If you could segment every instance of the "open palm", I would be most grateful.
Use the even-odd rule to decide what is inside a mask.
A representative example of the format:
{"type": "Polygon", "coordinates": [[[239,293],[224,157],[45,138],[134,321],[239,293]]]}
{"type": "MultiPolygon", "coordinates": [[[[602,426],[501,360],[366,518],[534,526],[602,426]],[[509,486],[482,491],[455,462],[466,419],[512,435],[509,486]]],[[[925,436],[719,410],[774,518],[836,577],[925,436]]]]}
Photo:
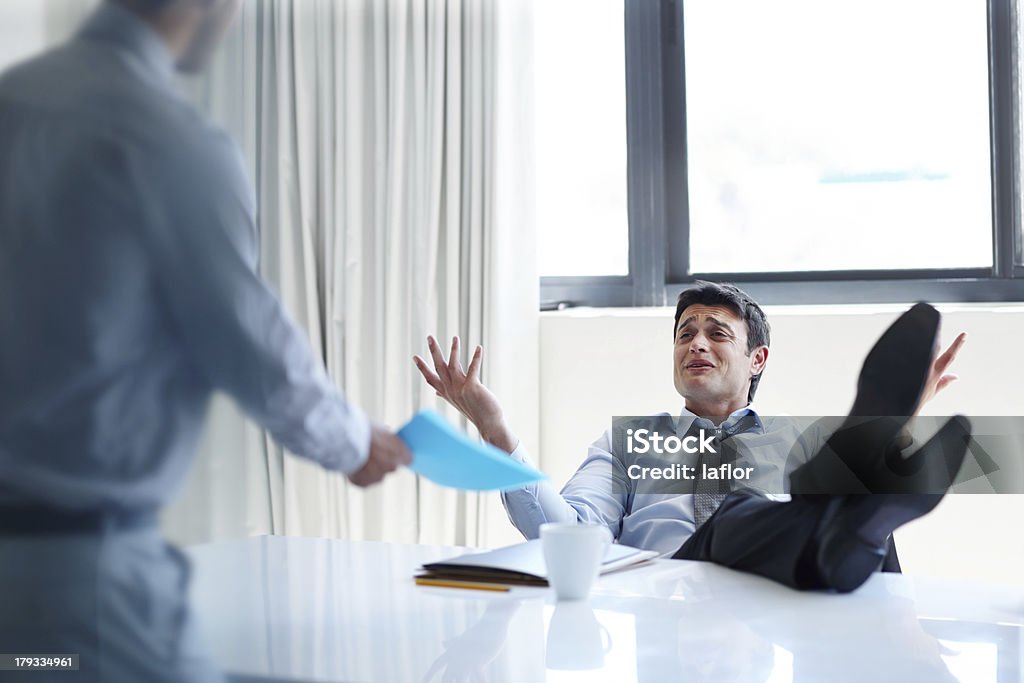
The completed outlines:
{"type": "Polygon", "coordinates": [[[453,337],[449,358],[446,360],[436,339],[428,335],[427,342],[433,364],[433,371],[424,359],[417,355],[413,359],[416,366],[426,381],[437,394],[461,412],[468,420],[474,424],[484,439],[489,441],[504,429],[503,411],[496,396],[480,382],[479,378],[483,349],[478,345],[468,367],[464,371],[459,359],[460,339],[453,337]]]}

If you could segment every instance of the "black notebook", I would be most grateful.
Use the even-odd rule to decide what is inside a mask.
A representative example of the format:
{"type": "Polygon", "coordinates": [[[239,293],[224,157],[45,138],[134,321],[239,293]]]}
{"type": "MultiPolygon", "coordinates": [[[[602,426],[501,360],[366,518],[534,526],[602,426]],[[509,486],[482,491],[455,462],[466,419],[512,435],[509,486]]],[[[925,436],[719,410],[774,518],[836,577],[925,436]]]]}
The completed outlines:
{"type": "MultiPolygon", "coordinates": [[[[423,565],[422,571],[416,578],[442,579],[520,585],[548,586],[547,575],[540,538],[490,551],[466,554],[453,558],[423,565]]],[[[624,545],[611,544],[602,563],[600,573],[606,573],[648,561],[658,556],[657,551],[643,550],[624,545]]]]}

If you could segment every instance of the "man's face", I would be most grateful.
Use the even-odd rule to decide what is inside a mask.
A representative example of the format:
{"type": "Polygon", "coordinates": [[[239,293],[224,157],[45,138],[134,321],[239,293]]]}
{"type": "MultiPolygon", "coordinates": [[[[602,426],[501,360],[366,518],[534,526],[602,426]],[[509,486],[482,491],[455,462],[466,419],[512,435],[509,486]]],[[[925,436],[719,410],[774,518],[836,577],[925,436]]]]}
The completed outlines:
{"type": "Polygon", "coordinates": [[[242,0],[199,0],[202,14],[197,27],[185,51],[178,60],[177,67],[182,72],[191,74],[200,72],[208,63],[214,51],[219,44],[235,16],[242,0]]]}
{"type": "Polygon", "coordinates": [[[747,354],[747,329],[745,321],[727,307],[719,306],[691,305],[682,312],[676,331],[674,353],[674,381],[676,390],[686,399],[701,403],[736,403],[740,406],[745,405],[751,377],[762,371],[767,359],[767,347],[760,347],[747,354]]]}

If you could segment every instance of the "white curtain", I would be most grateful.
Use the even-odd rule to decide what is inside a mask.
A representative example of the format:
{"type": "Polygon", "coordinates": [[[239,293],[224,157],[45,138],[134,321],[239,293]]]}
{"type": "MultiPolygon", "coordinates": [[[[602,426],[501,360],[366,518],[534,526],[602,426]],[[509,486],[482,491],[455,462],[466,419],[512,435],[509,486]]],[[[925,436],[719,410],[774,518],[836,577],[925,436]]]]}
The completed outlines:
{"type": "Polygon", "coordinates": [[[48,43],[54,44],[65,40],[98,5],[101,0],[43,0],[44,20],[48,43]]]}
{"type": "MultiPolygon", "coordinates": [[[[483,378],[503,400],[507,414],[528,447],[537,445],[537,282],[532,221],[530,3],[468,0],[249,0],[211,71],[186,87],[241,144],[259,197],[263,269],[345,393],[377,420],[396,428],[421,407],[437,407],[437,400],[412,366],[412,353],[423,353],[428,332],[444,339],[459,334],[467,350],[481,342],[485,347],[483,378]]],[[[440,488],[405,471],[366,491],[350,486],[343,477],[286,454],[223,398],[216,399],[207,435],[186,491],[164,520],[167,533],[182,543],[264,533],[469,545],[493,545],[515,539],[496,496],[458,493],[440,488]]]]}

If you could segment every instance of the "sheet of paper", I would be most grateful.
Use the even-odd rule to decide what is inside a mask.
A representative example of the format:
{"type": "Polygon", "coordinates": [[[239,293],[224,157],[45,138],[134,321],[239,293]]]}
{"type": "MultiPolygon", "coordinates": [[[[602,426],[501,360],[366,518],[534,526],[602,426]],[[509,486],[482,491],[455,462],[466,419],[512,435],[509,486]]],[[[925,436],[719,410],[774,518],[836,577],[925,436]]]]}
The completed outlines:
{"type": "Polygon", "coordinates": [[[425,410],[420,412],[398,432],[398,436],[405,442],[413,454],[412,470],[438,484],[458,489],[479,491],[512,489],[546,478],[542,473],[513,459],[509,455],[490,445],[473,441],[450,425],[446,420],[433,411],[425,410]]]}

